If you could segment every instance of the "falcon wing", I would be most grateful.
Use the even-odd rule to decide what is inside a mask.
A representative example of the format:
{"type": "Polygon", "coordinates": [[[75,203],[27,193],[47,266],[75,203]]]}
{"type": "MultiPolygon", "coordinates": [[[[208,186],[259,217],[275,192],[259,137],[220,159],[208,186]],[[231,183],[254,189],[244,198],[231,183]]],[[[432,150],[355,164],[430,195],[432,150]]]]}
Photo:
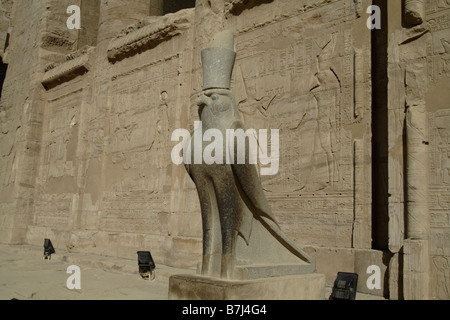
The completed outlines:
{"type": "MultiPolygon", "coordinates": [[[[238,150],[237,143],[229,141],[228,146],[231,149],[233,145],[235,150],[230,150],[230,154],[234,155],[232,164],[231,165],[236,183],[243,200],[252,213],[262,218],[268,219],[274,222],[278,226],[275,217],[272,212],[265,196],[255,165],[249,164],[249,146],[248,137],[246,137],[245,142],[246,144],[245,149],[246,153],[245,158],[245,164],[237,164],[238,150]]],[[[245,131],[241,122],[236,120],[233,124],[231,129],[237,130],[241,129],[245,131]]]]}
{"type": "MultiPolygon", "coordinates": [[[[315,263],[312,257],[297,247],[282,231],[273,214],[265,196],[259,177],[256,170],[256,165],[249,165],[248,142],[248,138],[246,138],[246,164],[237,164],[237,145],[228,143],[229,148],[234,145],[234,152],[232,153],[234,156],[234,164],[231,165],[236,184],[243,200],[257,220],[258,219],[280,242],[294,254],[301,259],[306,262],[313,264],[315,269],[315,263]]],[[[243,125],[239,120],[233,123],[232,129],[243,129],[243,125]]]]}

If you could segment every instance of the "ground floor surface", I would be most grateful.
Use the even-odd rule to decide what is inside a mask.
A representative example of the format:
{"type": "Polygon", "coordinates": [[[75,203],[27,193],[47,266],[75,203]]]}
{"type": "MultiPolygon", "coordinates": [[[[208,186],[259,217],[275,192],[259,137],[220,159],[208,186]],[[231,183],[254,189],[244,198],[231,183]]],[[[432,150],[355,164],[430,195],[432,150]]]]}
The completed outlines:
{"type": "MultiPolygon", "coordinates": [[[[155,277],[153,281],[143,280],[138,273],[137,257],[133,260],[78,253],[72,253],[58,248],[50,260],[43,260],[43,247],[26,245],[22,246],[0,245],[0,300],[10,300],[14,299],[23,300],[168,300],[169,276],[177,274],[195,274],[196,270],[188,269],[179,269],[156,264],[155,277]],[[75,272],[70,270],[71,265],[79,267],[79,282],[81,289],[69,289],[76,284],[75,272]]],[[[357,294],[357,300],[379,300],[383,298],[362,294],[357,294]]],[[[331,288],[326,288],[327,299],[331,293],[331,288]]],[[[254,300],[258,300],[256,295],[254,300]]]]}

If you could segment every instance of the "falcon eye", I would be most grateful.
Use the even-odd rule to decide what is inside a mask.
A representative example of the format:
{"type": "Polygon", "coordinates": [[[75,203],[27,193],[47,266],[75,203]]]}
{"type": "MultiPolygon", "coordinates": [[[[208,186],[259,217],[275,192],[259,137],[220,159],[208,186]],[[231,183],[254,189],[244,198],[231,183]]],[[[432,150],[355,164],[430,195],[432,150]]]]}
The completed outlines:
{"type": "Polygon", "coordinates": [[[213,101],[215,101],[219,99],[219,98],[218,94],[212,94],[211,97],[213,101]]]}

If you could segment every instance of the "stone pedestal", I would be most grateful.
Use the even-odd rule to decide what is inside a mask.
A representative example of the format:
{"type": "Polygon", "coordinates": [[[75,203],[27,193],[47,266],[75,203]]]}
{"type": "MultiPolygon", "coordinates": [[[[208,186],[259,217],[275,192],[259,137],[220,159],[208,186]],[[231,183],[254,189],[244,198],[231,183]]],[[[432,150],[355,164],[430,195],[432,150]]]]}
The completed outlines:
{"type": "Polygon", "coordinates": [[[231,281],[204,277],[196,275],[176,275],[171,277],[169,283],[169,300],[325,300],[325,276],[321,274],[312,274],[267,278],[254,280],[238,281],[231,281]]]}

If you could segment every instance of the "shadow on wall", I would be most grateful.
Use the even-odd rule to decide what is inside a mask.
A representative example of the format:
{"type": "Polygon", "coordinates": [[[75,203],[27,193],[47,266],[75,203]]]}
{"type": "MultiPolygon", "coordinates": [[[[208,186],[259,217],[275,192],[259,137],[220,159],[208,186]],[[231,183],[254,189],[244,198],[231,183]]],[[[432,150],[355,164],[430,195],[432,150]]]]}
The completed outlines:
{"type": "Polygon", "coordinates": [[[7,64],[3,63],[3,60],[0,56],[0,100],[2,96],[2,93],[4,81],[6,77],[7,68],[7,64]]]}
{"type": "Polygon", "coordinates": [[[173,13],[183,9],[191,8],[195,7],[196,0],[181,0],[183,1],[177,0],[164,0],[163,8],[163,12],[164,14],[173,13]]]}

